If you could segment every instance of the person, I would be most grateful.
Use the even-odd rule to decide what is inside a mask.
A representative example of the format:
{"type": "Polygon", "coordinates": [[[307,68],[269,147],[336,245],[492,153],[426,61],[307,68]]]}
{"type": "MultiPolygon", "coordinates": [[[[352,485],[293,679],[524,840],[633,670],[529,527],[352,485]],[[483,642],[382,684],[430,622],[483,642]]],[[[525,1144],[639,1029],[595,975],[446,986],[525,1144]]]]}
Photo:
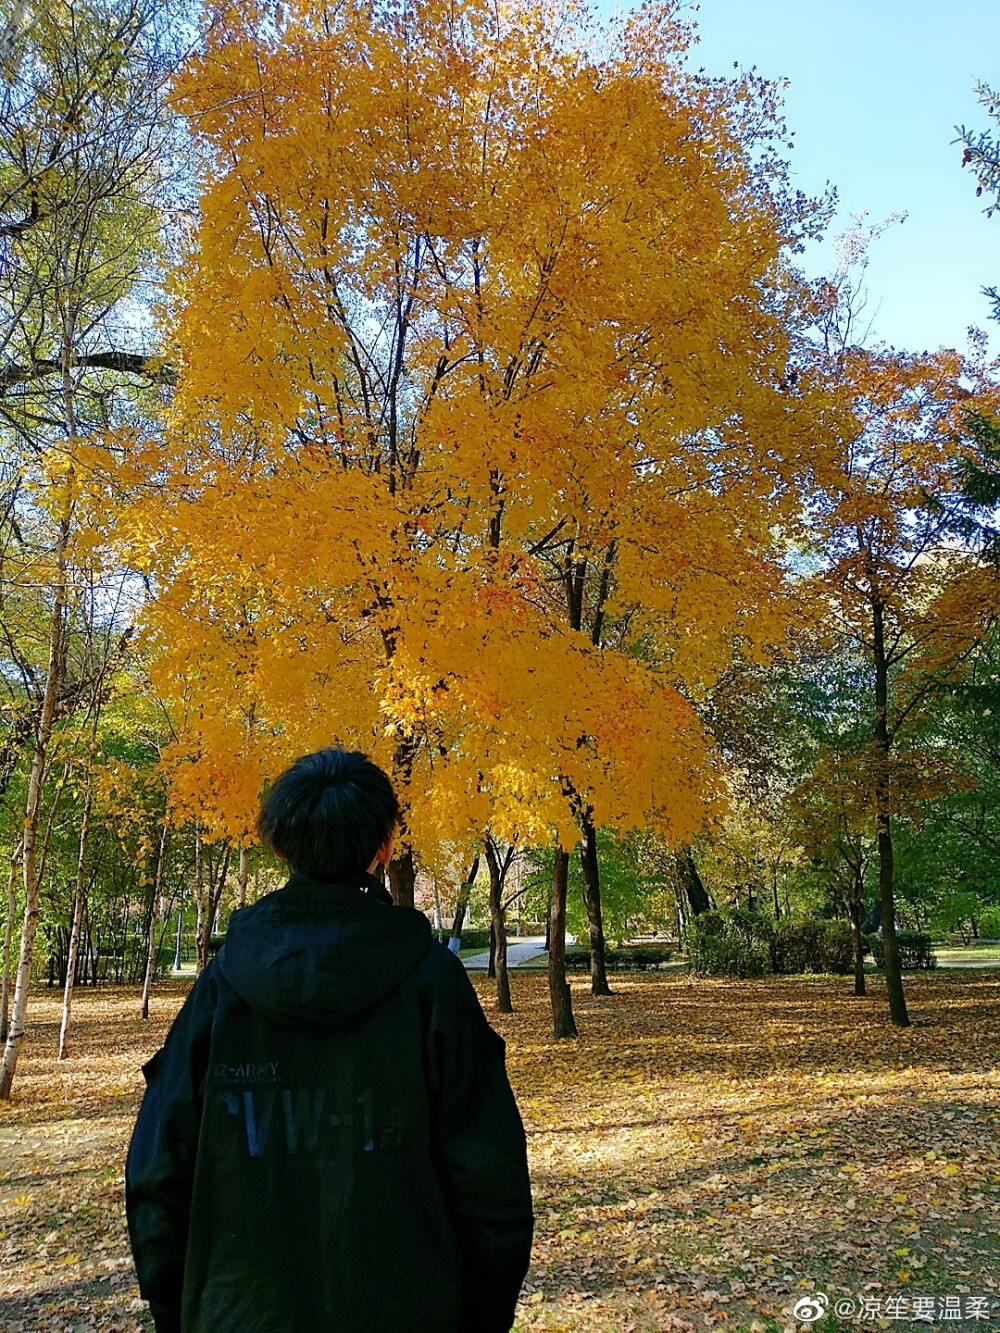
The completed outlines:
{"type": "Polygon", "coordinates": [[[292,871],[286,885],[232,915],[223,947],[195,983],[158,1053],[142,1068],[147,1084],[126,1160],[126,1216],[139,1285],[159,1333],[508,1333],[528,1263],[534,1223],[523,1126],[505,1070],[503,1042],[488,1024],[461,961],[433,938],[424,914],[394,905],[373,871],[390,860],[398,807],[390,781],[365,755],[330,749],[301,758],[274,783],[262,802],[258,833],[292,871]]]}

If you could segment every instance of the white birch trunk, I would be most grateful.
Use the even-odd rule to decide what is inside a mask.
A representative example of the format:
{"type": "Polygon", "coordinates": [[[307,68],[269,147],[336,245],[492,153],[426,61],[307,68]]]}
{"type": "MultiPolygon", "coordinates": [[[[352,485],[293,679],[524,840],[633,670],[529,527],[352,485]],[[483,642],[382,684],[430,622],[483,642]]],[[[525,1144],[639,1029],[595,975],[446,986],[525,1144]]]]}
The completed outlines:
{"type": "Polygon", "coordinates": [[[14,919],[17,908],[17,876],[21,858],[22,844],[19,842],[11,858],[7,895],[7,918],[5,923],[3,949],[2,992],[0,992],[0,1041],[6,1042],[9,1026],[10,1004],[10,979],[11,947],[14,919]]]}
{"type": "MultiPolygon", "coordinates": [[[[23,1043],[38,920],[41,878],[37,862],[37,839],[46,762],[63,668],[63,626],[68,595],[67,560],[74,505],[74,473],[71,465],[66,475],[56,548],[56,574],[54,582],[54,602],[49,625],[46,680],[28,783],[22,844],[22,864],[25,892],[24,915],[10,1026],[0,1067],[0,1100],[9,1100],[18,1059],[23,1043]]],[[[71,458],[76,432],[74,401],[75,388],[71,372],[74,332],[72,312],[67,309],[63,320],[62,383],[66,415],[67,443],[71,458]]]]}
{"type": "Polygon", "coordinates": [[[59,577],[49,630],[47,674],[43,700],[28,783],[22,851],[22,864],[25,893],[24,913],[10,1025],[0,1067],[0,1100],[9,1099],[17,1063],[24,1037],[30,983],[39,913],[40,879],[36,862],[37,842],[43,782],[48,745],[51,734],[60,679],[62,632],[65,603],[65,556],[69,532],[68,515],[61,526],[59,556],[59,577]]]}

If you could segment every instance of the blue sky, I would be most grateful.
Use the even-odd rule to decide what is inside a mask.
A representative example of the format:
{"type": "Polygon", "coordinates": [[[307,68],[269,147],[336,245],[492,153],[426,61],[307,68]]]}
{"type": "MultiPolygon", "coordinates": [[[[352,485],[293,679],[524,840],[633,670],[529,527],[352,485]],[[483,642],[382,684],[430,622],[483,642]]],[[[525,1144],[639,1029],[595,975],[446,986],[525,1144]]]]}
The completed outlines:
{"type": "MultiPolygon", "coordinates": [[[[989,331],[991,350],[1000,354],[1000,326],[989,319],[990,303],[980,294],[983,284],[1000,285],[1000,213],[987,220],[971,171],[962,169],[954,126],[985,127],[987,118],[974,93],[975,78],[1000,86],[1000,0],[704,0],[685,11],[695,20],[702,39],[690,55],[692,64],[716,75],[732,71],[733,63],[791,81],[784,94],[787,121],[796,145],[791,155],[796,186],[815,194],[829,181],[839,189],[838,213],[830,235],[846,227],[851,214],[867,209],[870,222],[905,211],[906,221],[888,230],[872,248],[867,276],[873,338],[913,351],[942,346],[966,348],[966,328],[973,323],[989,331]]],[[[835,263],[831,240],[809,251],[805,264],[812,273],[829,273],[835,263]]]]}

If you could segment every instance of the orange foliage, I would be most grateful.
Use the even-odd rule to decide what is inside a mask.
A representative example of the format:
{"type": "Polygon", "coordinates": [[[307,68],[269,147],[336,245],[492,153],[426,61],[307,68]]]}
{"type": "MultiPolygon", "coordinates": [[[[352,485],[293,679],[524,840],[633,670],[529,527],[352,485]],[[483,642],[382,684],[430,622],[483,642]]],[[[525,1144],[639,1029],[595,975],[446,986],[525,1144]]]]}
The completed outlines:
{"type": "Polygon", "coordinates": [[[835,638],[848,637],[867,655],[873,651],[872,614],[880,608],[888,667],[893,671],[889,725],[894,740],[901,725],[916,722],[924,700],[963,669],[969,653],[1000,606],[1000,586],[994,573],[956,532],[955,513],[962,500],[962,459],[975,448],[967,424],[971,414],[996,415],[1000,398],[995,366],[978,366],[949,351],[921,355],[848,349],[837,367],[837,390],[854,414],[854,426],[827,455],[825,491],[813,514],[813,533],[823,565],[813,584],[821,606],[819,614],[835,638]]]}
{"type": "Polygon", "coordinates": [[[786,191],[772,90],[751,77],[721,83],[690,73],[682,59],[687,36],[668,3],[598,29],[580,9],[475,1],[323,6],[301,0],[274,12],[253,5],[225,11],[179,83],[178,100],[211,167],[190,261],[175,278],[180,385],[167,430],[158,446],[130,449],[123,464],[134,496],[123,530],[157,590],[147,623],[156,686],[174,702],[176,811],[198,807],[218,835],[247,828],[262,781],[297,753],[335,739],[366,748],[392,767],[408,801],[408,832],[426,858],[443,839],[475,838],[488,823],[502,836],[575,838],[566,791],[583,794],[600,824],[691,832],[713,798],[712,753],[689,702],[724,666],[737,636],[749,653],[780,620],[780,538],[798,521],[800,484],[817,462],[826,398],[791,375],[798,295],[784,255],[813,222],[814,209],[786,191]],[[572,586],[583,616],[566,614],[572,586]]]}

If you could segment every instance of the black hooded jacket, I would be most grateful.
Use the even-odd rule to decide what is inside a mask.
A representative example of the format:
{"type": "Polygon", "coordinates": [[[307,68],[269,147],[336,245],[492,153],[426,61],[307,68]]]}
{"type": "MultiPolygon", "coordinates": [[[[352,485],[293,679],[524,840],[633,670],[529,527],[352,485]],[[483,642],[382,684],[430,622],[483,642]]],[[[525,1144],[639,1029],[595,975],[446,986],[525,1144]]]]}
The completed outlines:
{"type": "Polygon", "coordinates": [[[126,1212],[140,1288],[162,1333],[507,1333],[529,1258],[533,1223],[523,1127],[505,1072],[503,1041],[490,1029],[460,960],[432,939],[427,919],[417,911],[393,907],[377,880],[366,878],[363,890],[293,876],[285,887],[232,916],[224,946],[191,990],[161,1049],[143,1069],[147,1083],[126,1166],[126,1212]]]}

